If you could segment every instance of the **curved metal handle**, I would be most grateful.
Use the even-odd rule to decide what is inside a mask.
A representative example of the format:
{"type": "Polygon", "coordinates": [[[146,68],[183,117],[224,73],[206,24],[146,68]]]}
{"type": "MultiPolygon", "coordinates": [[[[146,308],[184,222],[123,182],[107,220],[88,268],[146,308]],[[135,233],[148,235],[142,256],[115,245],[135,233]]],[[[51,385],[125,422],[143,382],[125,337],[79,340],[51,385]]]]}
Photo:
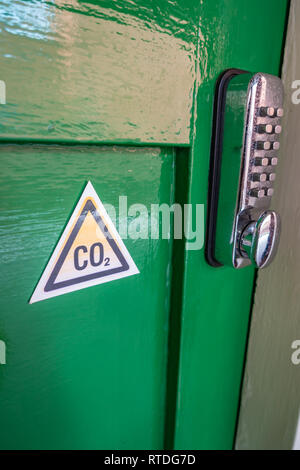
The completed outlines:
{"type": "Polygon", "coordinates": [[[263,268],[269,265],[272,261],[277,251],[280,237],[280,219],[277,213],[273,211],[264,211],[256,222],[254,221],[247,225],[241,236],[240,249],[242,256],[250,259],[257,268],[263,268]]]}

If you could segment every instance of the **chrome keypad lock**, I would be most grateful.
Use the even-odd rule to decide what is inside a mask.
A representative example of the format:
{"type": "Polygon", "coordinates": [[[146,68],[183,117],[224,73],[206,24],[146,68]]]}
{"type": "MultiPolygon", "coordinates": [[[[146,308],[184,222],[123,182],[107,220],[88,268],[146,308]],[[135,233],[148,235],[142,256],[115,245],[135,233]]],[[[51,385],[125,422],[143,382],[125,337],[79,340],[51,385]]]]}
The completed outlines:
{"type": "Polygon", "coordinates": [[[216,92],[211,153],[210,184],[208,199],[208,209],[206,243],[206,258],[209,264],[216,267],[229,264],[238,269],[251,264],[259,268],[266,267],[273,259],[278,245],[280,230],[280,218],[274,211],[270,210],[280,146],[279,137],[282,130],[281,121],[283,114],[283,89],[281,81],[277,76],[261,73],[252,74],[236,69],[231,69],[224,72],[218,82],[216,92]]]}

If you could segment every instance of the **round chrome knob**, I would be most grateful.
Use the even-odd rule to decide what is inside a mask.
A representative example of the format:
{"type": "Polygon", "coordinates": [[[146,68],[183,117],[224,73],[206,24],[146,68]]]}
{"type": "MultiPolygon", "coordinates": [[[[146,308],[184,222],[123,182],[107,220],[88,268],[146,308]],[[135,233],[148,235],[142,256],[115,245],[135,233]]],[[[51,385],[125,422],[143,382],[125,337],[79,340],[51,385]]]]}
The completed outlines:
{"type": "Polygon", "coordinates": [[[276,253],[280,236],[280,217],[273,211],[266,211],[261,214],[257,222],[254,221],[247,225],[242,233],[240,241],[240,250],[243,257],[248,257],[256,267],[263,268],[270,264],[276,253]]]}

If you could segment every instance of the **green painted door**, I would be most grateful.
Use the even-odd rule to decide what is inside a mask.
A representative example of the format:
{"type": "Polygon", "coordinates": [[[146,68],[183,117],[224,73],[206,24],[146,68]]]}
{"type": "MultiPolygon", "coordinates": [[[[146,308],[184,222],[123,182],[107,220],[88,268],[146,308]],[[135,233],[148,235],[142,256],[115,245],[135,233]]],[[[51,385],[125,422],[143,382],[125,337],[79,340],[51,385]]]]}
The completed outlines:
{"type": "Polygon", "coordinates": [[[172,202],[174,155],[173,149],[118,147],[66,147],[55,145],[1,145],[1,203],[1,283],[4,288],[0,303],[1,319],[1,338],[7,345],[7,364],[0,369],[1,424],[0,441],[1,448],[75,448],[160,448],[163,444],[168,320],[169,307],[171,240],[127,239],[125,243],[141,274],[53,298],[30,305],[28,301],[31,294],[87,180],[92,182],[102,201],[119,207],[119,195],[126,195],[128,207],[138,202],[149,208],[151,204],[172,202]]]}
{"type": "MultiPolygon", "coordinates": [[[[0,0],[1,41],[0,45],[1,83],[0,125],[1,263],[0,340],[6,344],[6,364],[0,364],[0,449],[132,448],[159,449],[166,446],[180,449],[231,448],[233,444],[253,285],[254,273],[250,267],[238,272],[230,268],[213,269],[206,264],[202,245],[189,250],[183,240],[155,238],[128,238],[123,241],[139,269],[140,274],[29,305],[28,300],[87,181],[91,181],[103,203],[119,207],[119,196],[127,196],[128,205],[143,204],[150,214],[152,204],[206,204],[214,87],[219,74],[228,67],[279,74],[288,0],[229,0],[123,1],[18,1],[0,0]]],[[[126,215],[129,224],[139,215],[126,215]]]]}

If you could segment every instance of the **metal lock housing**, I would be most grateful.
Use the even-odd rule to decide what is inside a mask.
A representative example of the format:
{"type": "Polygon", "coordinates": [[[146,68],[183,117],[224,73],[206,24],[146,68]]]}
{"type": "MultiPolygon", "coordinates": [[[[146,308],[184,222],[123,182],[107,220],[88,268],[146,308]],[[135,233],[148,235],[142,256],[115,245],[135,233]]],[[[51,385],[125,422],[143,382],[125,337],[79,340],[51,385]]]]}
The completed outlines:
{"type": "Polygon", "coordinates": [[[274,258],[278,244],[280,232],[280,220],[278,215],[270,209],[276,175],[276,166],[278,162],[279,138],[281,131],[281,119],[283,115],[283,89],[281,81],[277,76],[261,73],[252,74],[236,69],[231,69],[224,72],[219,80],[216,91],[212,145],[211,151],[210,186],[208,201],[208,215],[206,245],[206,258],[209,264],[216,267],[228,263],[237,269],[253,264],[257,268],[266,267],[274,258]]]}

